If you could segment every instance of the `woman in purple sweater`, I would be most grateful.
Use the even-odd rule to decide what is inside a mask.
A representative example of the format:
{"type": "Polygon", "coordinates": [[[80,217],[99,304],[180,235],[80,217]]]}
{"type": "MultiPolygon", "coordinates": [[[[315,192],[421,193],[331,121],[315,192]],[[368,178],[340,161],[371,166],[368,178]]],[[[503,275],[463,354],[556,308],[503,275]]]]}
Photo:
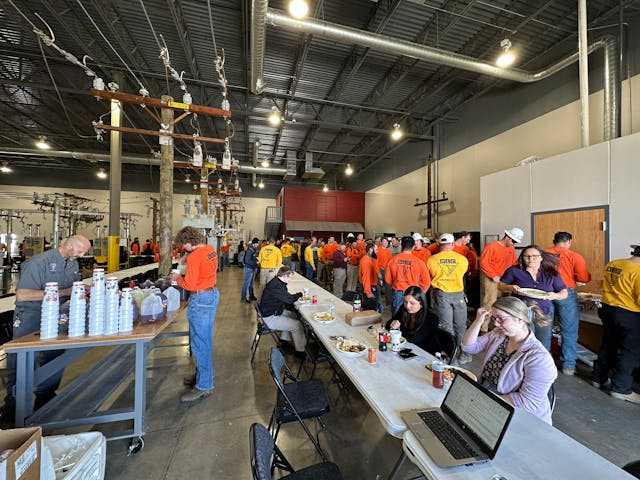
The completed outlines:
{"type": "Polygon", "coordinates": [[[479,309],[476,318],[463,337],[462,350],[470,354],[484,353],[479,381],[485,386],[516,407],[523,408],[551,425],[551,411],[548,392],[557,376],[557,369],[550,354],[536,338],[532,330],[532,323],[543,324],[549,323],[538,306],[529,307],[521,300],[515,297],[502,297],[494,303],[490,312],[485,309],[479,309]],[[482,323],[489,318],[494,322],[495,328],[484,336],[478,337],[482,323]]]}

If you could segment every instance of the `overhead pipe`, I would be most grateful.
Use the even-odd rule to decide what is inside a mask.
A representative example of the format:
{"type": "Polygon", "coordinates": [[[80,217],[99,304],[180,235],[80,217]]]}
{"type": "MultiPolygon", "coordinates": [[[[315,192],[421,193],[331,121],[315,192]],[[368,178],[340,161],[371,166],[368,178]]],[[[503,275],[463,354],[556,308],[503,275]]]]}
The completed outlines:
{"type": "MultiPolygon", "coordinates": [[[[57,158],[66,158],[96,162],[101,162],[110,163],[110,156],[107,154],[101,154],[85,152],[54,150],[43,151],[37,149],[15,148],[4,148],[0,150],[0,155],[25,156],[50,157],[57,158]]],[[[272,167],[255,167],[252,165],[240,165],[237,170],[242,173],[263,175],[268,176],[284,176],[287,172],[286,168],[272,167]]],[[[160,160],[153,157],[128,155],[121,156],[122,163],[144,165],[151,165],[160,166],[160,160]]]]}
{"type": "Polygon", "coordinates": [[[251,91],[255,94],[261,94],[265,86],[263,75],[264,55],[265,51],[266,33],[266,28],[265,21],[268,5],[268,0],[252,0],[251,5],[251,30],[250,45],[251,67],[251,91]]]}
{"type": "Polygon", "coordinates": [[[579,71],[580,100],[581,108],[580,114],[581,122],[581,131],[582,147],[588,146],[590,142],[589,127],[589,87],[587,39],[587,11],[586,0],[578,0],[578,39],[579,71]]]}
{"type": "MultiPolygon", "coordinates": [[[[578,60],[578,51],[542,69],[532,72],[516,68],[507,69],[498,67],[490,63],[466,56],[384,35],[361,30],[316,19],[296,19],[268,7],[265,20],[272,25],[285,28],[347,44],[355,44],[392,55],[407,57],[522,83],[532,83],[547,78],[574,63],[578,60]]],[[[619,95],[616,94],[615,83],[619,81],[619,73],[616,52],[617,39],[611,36],[605,36],[589,45],[588,54],[603,47],[605,62],[604,82],[605,96],[605,141],[619,136],[619,131],[615,123],[616,112],[619,108],[619,95]]],[[[262,65],[263,58],[252,57],[252,65],[262,65]]],[[[257,21],[262,15],[259,10],[253,18],[257,21]]]]}

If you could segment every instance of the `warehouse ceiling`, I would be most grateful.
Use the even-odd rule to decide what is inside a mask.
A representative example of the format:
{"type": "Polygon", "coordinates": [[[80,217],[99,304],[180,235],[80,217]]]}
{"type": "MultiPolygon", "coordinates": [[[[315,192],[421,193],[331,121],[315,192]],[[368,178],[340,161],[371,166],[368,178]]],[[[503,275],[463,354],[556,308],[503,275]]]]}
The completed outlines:
{"type": "MultiPolygon", "coordinates": [[[[97,169],[96,161],[83,153],[109,153],[109,132],[99,142],[91,122],[101,120],[109,124],[109,103],[91,96],[92,72],[106,83],[117,82],[121,92],[139,95],[142,88],[155,98],[168,94],[182,102],[185,88],[196,104],[221,108],[224,92],[217,67],[223,65],[232,123],[228,125],[223,118],[189,115],[175,126],[178,133],[230,139],[232,155],[244,166],[251,165],[256,139],[258,158],[283,171],[287,151],[298,159],[313,158],[313,166],[324,171],[323,177],[303,179],[298,165],[298,177],[285,179],[282,175],[260,175],[270,186],[297,185],[345,187],[344,170],[349,163],[356,172],[384,158],[405,141],[429,141],[437,121],[453,121],[456,109],[492,89],[514,89],[515,82],[315,36],[267,24],[263,69],[264,91],[252,94],[250,43],[252,0],[1,0],[0,5],[0,158],[18,173],[21,167],[39,167],[43,173],[68,169],[90,172],[97,169]],[[74,158],[55,158],[29,153],[38,138],[45,137],[52,150],[81,153],[74,158]],[[397,122],[405,134],[401,141],[393,141],[389,134],[397,122]],[[277,127],[270,124],[267,117],[275,108],[283,120],[277,127]],[[54,39],[53,46],[34,33],[34,26],[54,39]],[[62,56],[66,51],[87,66],[82,66],[62,56]],[[171,75],[171,68],[181,75],[182,83],[171,75]]],[[[516,68],[532,71],[556,61],[577,49],[577,0],[312,0],[308,17],[454,53],[493,64],[501,50],[500,42],[508,37],[517,53],[516,68]]],[[[639,1],[588,0],[589,40],[605,33],[617,34],[621,6],[625,17],[638,14],[639,1]]],[[[159,151],[158,137],[124,133],[123,156],[149,158],[159,151]]],[[[138,105],[125,104],[123,126],[158,131],[158,123],[138,105]]],[[[190,161],[195,146],[192,140],[176,139],[175,160],[190,161]]],[[[124,174],[155,175],[147,165],[126,164],[124,174]]],[[[204,144],[204,152],[220,160],[224,149],[218,144],[204,144]]],[[[269,8],[287,15],[288,1],[269,0],[269,8]]],[[[174,174],[177,180],[185,179],[190,169],[182,167],[174,174]]],[[[243,172],[238,175],[245,184],[252,174],[243,172]]]]}

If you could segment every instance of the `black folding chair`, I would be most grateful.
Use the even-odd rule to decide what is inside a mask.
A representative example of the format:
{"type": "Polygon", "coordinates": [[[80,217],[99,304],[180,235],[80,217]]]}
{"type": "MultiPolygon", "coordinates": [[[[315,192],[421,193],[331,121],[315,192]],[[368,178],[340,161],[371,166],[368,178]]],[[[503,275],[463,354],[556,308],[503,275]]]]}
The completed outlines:
{"type": "Polygon", "coordinates": [[[290,472],[290,474],[279,478],[291,480],[303,480],[307,479],[322,480],[340,480],[343,478],[337,465],[327,461],[312,465],[301,470],[295,471],[275,443],[267,428],[260,424],[255,423],[250,426],[250,450],[252,474],[254,480],[272,480],[274,471],[276,468],[290,472]]]}
{"type": "Polygon", "coordinates": [[[319,380],[314,379],[303,381],[298,381],[289,368],[282,353],[276,348],[271,348],[269,360],[269,367],[271,375],[278,389],[275,405],[269,423],[269,431],[273,433],[274,442],[276,440],[282,424],[298,421],[325,462],[327,458],[320,446],[317,432],[315,439],[303,419],[315,418],[324,427],[321,417],[329,412],[329,402],[324,384],[319,380]]]}
{"type": "Polygon", "coordinates": [[[640,460],[636,460],[626,464],[626,465],[622,467],[623,470],[636,478],[640,479],[640,460]]]}
{"type": "MultiPolygon", "coordinates": [[[[447,331],[439,327],[436,332],[437,340],[439,347],[439,352],[443,354],[448,364],[450,364],[455,357],[458,348],[458,344],[454,335],[447,331]]],[[[428,352],[434,355],[436,352],[428,352]]]]}
{"type": "Polygon", "coordinates": [[[279,341],[278,331],[269,328],[265,323],[257,303],[254,303],[254,308],[256,312],[256,318],[257,326],[256,333],[253,340],[251,347],[251,359],[250,361],[252,368],[255,366],[255,356],[261,336],[266,335],[270,335],[273,339],[277,346],[279,341]]]}
{"type": "Polygon", "coordinates": [[[346,383],[338,371],[336,363],[330,353],[316,336],[311,326],[305,321],[303,321],[307,342],[305,346],[305,356],[301,361],[298,369],[297,376],[299,378],[302,371],[307,363],[312,363],[312,369],[307,379],[312,379],[314,375],[317,365],[321,363],[327,362],[331,368],[340,388],[346,388],[346,383]]]}

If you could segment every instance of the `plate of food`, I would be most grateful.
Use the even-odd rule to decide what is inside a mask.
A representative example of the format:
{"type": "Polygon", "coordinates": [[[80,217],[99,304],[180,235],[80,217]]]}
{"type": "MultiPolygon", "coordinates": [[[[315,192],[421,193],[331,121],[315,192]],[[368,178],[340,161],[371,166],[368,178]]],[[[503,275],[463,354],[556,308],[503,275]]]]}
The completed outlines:
{"type": "Polygon", "coordinates": [[[301,296],[297,301],[301,303],[307,303],[312,301],[311,297],[307,296],[301,296]]]}
{"type": "Polygon", "coordinates": [[[450,365],[446,365],[443,377],[445,382],[452,382],[457,372],[462,372],[470,378],[475,381],[477,381],[477,376],[469,370],[459,367],[450,365]]]}
{"type": "Polygon", "coordinates": [[[519,288],[516,293],[522,295],[532,298],[537,299],[546,299],[549,293],[545,291],[539,289],[531,288],[519,288]]]}
{"type": "Polygon", "coordinates": [[[321,311],[323,312],[318,312],[313,314],[313,319],[321,323],[329,323],[335,321],[336,317],[329,312],[327,311],[321,311]]]}
{"type": "Polygon", "coordinates": [[[335,348],[341,353],[352,356],[359,356],[365,354],[367,351],[367,347],[359,341],[355,339],[351,338],[347,338],[339,341],[335,344],[335,348]]]}

